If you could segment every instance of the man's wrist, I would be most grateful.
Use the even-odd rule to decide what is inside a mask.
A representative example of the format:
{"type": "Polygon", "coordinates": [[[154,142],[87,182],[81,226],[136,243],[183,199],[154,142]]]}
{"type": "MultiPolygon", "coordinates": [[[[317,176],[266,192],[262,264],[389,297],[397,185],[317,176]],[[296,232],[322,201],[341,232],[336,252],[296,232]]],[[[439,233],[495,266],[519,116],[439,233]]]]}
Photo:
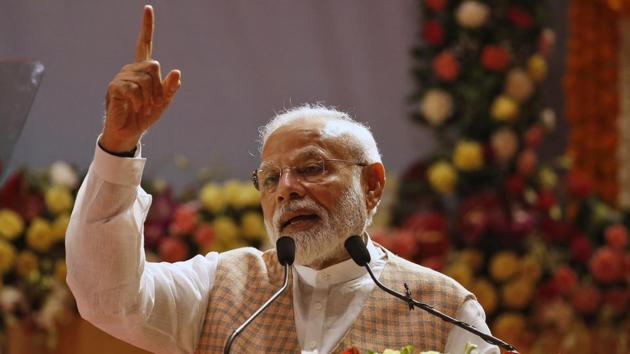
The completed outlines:
{"type": "Polygon", "coordinates": [[[135,156],[137,150],[137,146],[136,145],[133,149],[126,151],[116,152],[109,150],[103,146],[99,140],[97,143],[99,147],[100,148],[107,153],[115,156],[120,157],[130,158],[135,156]]]}

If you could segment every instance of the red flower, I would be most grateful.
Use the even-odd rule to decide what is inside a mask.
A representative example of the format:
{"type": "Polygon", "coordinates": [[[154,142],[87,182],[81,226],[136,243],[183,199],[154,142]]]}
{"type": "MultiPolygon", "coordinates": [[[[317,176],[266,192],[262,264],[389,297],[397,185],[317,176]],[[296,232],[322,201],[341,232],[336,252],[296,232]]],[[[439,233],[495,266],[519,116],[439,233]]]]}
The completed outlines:
{"type": "Polygon", "coordinates": [[[425,0],[424,2],[427,7],[428,8],[436,12],[440,12],[440,11],[444,10],[447,4],[447,0],[425,0]]]}
{"type": "Polygon", "coordinates": [[[506,180],[505,187],[509,195],[514,198],[519,198],[523,194],[525,186],[525,181],[521,176],[517,175],[513,175],[506,180]]]}
{"type": "Polygon", "coordinates": [[[185,204],[178,207],[175,211],[172,223],[170,225],[170,232],[176,235],[183,235],[188,234],[192,232],[196,224],[198,219],[198,215],[197,208],[189,204],[185,204]]]}
{"type": "Polygon", "coordinates": [[[624,259],[622,253],[606,246],[604,246],[597,250],[593,256],[589,264],[590,270],[596,280],[605,283],[613,282],[622,278],[624,274],[624,259]]]}
{"type": "Polygon", "coordinates": [[[194,235],[194,239],[197,244],[202,247],[206,246],[212,243],[215,237],[215,233],[214,229],[211,224],[203,223],[196,229],[194,235]]]}
{"type": "Polygon", "coordinates": [[[628,289],[618,288],[612,288],[604,293],[604,302],[608,304],[618,313],[624,313],[630,298],[630,292],[628,289]]]}
{"type": "Polygon", "coordinates": [[[550,191],[541,191],[538,198],[537,204],[539,209],[544,212],[548,212],[556,203],[556,198],[554,193],[550,191]]]}
{"type": "Polygon", "coordinates": [[[517,27],[523,29],[527,29],[532,27],[533,23],[533,19],[531,15],[526,11],[518,7],[512,6],[507,10],[506,17],[517,27]]]}
{"type": "Polygon", "coordinates": [[[573,269],[566,265],[561,265],[563,266],[558,267],[555,272],[553,277],[553,281],[557,284],[559,290],[563,293],[570,293],[577,284],[577,275],[573,269]]]}
{"type": "Polygon", "coordinates": [[[341,354],[360,354],[360,352],[356,347],[352,347],[347,349],[341,354]]]}
{"type": "Polygon", "coordinates": [[[510,61],[510,56],[506,49],[500,46],[496,45],[487,45],[483,48],[481,57],[482,65],[488,70],[501,71],[506,69],[510,61]]]}
{"type": "Polygon", "coordinates": [[[605,238],[608,244],[613,248],[619,250],[624,250],[628,242],[628,232],[626,228],[623,224],[616,224],[610,226],[606,228],[605,233],[605,238]]]}
{"type": "Polygon", "coordinates": [[[567,177],[567,189],[569,194],[577,198],[585,198],[591,195],[592,191],[592,183],[590,179],[586,174],[579,170],[574,169],[570,171],[567,177]]]}
{"type": "Polygon", "coordinates": [[[156,248],[160,243],[160,241],[164,238],[165,234],[164,233],[165,227],[162,223],[151,221],[147,221],[144,226],[144,244],[145,248],[150,249],[156,248]]]}
{"type": "Polygon", "coordinates": [[[538,161],[536,153],[531,149],[524,149],[519,156],[517,162],[517,168],[518,172],[521,176],[526,177],[530,176],[535,170],[538,161]]]}
{"type": "Polygon", "coordinates": [[[433,256],[442,256],[446,254],[450,248],[450,244],[448,236],[448,227],[446,218],[441,213],[421,212],[413,215],[406,220],[403,225],[404,230],[413,237],[414,245],[408,247],[413,247],[413,252],[418,254],[421,259],[433,256]]]}
{"type": "Polygon", "coordinates": [[[433,69],[436,75],[441,79],[445,81],[452,81],[456,79],[459,73],[460,67],[458,62],[454,56],[448,51],[444,51],[435,57],[433,61],[433,69]]]}
{"type": "Polygon", "coordinates": [[[160,245],[159,250],[159,254],[161,259],[167,262],[172,262],[183,261],[188,257],[189,253],[189,248],[187,244],[183,242],[180,238],[172,237],[167,237],[160,245]]]}
{"type": "Polygon", "coordinates": [[[588,239],[584,236],[579,236],[574,238],[571,242],[570,247],[571,253],[573,257],[572,258],[577,261],[584,264],[588,262],[593,252],[592,247],[588,239]]]}
{"type": "Polygon", "coordinates": [[[544,301],[550,301],[556,298],[561,294],[561,290],[555,280],[551,279],[543,283],[538,286],[537,291],[537,298],[538,298],[544,301]]]}
{"type": "Polygon", "coordinates": [[[594,312],[599,306],[601,299],[601,295],[599,291],[596,287],[592,286],[582,286],[575,291],[572,298],[572,302],[574,307],[578,312],[588,314],[594,312]]]}
{"type": "Polygon", "coordinates": [[[442,26],[438,21],[434,20],[430,20],[424,23],[423,30],[423,39],[431,45],[438,45],[443,41],[444,37],[444,30],[442,26]]]}
{"type": "Polygon", "coordinates": [[[534,149],[538,147],[542,141],[544,134],[544,129],[540,124],[536,124],[526,131],[524,139],[527,147],[534,149]]]}

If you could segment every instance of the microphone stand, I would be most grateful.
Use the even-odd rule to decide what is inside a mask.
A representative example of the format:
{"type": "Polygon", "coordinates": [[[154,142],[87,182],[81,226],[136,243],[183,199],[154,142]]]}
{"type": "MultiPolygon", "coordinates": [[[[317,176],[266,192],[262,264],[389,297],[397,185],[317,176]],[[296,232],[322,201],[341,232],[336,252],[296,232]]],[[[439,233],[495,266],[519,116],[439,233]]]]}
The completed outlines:
{"type": "MultiPolygon", "coordinates": [[[[447,322],[451,323],[457,326],[475,334],[490,344],[496,345],[513,353],[518,353],[515,347],[505,341],[482,332],[469,324],[458,320],[447,315],[435,309],[431,306],[427,304],[414,300],[409,292],[409,291],[404,295],[383,285],[374,275],[369,265],[366,262],[365,267],[371,277],[377,286],[386,292],[408,303],[411,310],[415,306],[432,314],[447,322]]],[[[404,287],[408,287],[406,283],[404,287]]]]}
{"type": "Polygon", "coordinates": [[[226,343],[224,350],[224,354],[229,354],[231,346],[233,342],[240,333],[261,313],[278,297],[284,292],[288,285],[288,271],[289,265],[285,263],[284,268],[284,279],[282,287],[277,291],[252,315],[240,326],[231,334],[226,343]]]}

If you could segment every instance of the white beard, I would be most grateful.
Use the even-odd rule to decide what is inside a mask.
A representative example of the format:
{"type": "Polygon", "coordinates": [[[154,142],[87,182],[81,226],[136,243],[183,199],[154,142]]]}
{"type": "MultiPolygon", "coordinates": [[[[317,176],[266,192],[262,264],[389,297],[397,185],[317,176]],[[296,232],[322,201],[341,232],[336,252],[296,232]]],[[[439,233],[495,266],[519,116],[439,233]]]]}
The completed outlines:
{"type": "Polygon", "coordinates": [[[265,220],[265,227],[273,245],[280,236],[279,231],[281,218],[285,213],[301,209],[314,210],[320,217],[318,224],[310,229],[289,234],[283,235],[292,237],[295,241],[296,245],[295,263],[302,265],[309,266],[321,264],[336,257],[342,258],[346,253],[344,242],[350,235],[362,235],[367,225],[368,216],[364,196],[362,192],[359,178],[355,175],[352,185],[342,193],[337,204],[331,209],[330,213],[307,196],[303,199],[290,201],[276,210],[271,223],[265,220]]]}

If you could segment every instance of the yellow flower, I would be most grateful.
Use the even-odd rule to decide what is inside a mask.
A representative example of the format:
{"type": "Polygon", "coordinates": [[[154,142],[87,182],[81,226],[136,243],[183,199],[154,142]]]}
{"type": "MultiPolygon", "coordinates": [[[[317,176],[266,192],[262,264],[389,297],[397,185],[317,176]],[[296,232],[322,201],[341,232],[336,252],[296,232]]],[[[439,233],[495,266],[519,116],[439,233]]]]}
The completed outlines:
{"type": "Polygon", "coordinates": [[[33,219],[29,228],[26,235],[27,239],[27,244],[34,250],[41,252],[45,252],[49,249],[53,242],[53,232],[50,224],[44,219],[38,217],[33,219]]]}
{"type": "Polygon", "coordinates": [[[265,234],[265,229],[263,220],[260,213],[251,211],[244,214],[241,218],[241,232],[245,238],[256,240],[256,239],[262,239],[265,234]]]}
{"type": "Polygon", "coordinates": [[[505,312],[498,316],[494,322],[492,329],[492,333],[496,336],[505,340],[509,342],[518,342],[520,338],[522,333],[526,330],[526,323],[525,318],[521,314],[505,312]]]}
{"type": "Polygon", "coordinates": [[[240,203],[243,207],[252,206],[258,206],[260,203],[260,192],[256,189],[252,183],[244,183],[241,188],[239,197],[240,203]]]}
{"type": "Polygon", "coordinates": [[[46,191],[45,195],[45,199],[46,205],[49,210],[55,214],[71,211],[74,201],[73,197],[66,187],[59,185],[55,185],[46,191]]]}
{"type": "Polygon", "coordinates": [[[67,267],[64,259],[61,260],[57,260],[55,264],[55,268],[54,275],[55,279],[60,283],[65,284],[66,280],[67,271],[67,267]]]}
{"type": "Polygon", "coordinates": [[[240,204],[241,183],[236,180],[229,180],[224,183],[223,188],[223,193],[227,204],[237,208],[243,207],[240,204]]]}
{"type": "Polygon", "coordinates": [[[519,269],[520,262],[518,256],[514,253],[510,251],[505,251],[498,253],[491,259],[490,266],[490,273],[494,279],[500,282],[507,280],[513,276],[519,269]]]}
{"type": "Polygon", "coordinates": [[[542,267],[540,262],[535,256],[530,254],[524,257],[521,261],[519,273],[519,277],[524,280],[529,282],[534,283],[539,280],[542,274],[542,267]]]}
{"type": "Polygon", "coordinates": [[[529,303],[533,294],[533,285],[528,281],[522,279],[518,279],[508,283],[503,286],[502,291],[502,302],[509,308],[517,310],[520,310],[526,307],[529,303]]]}
{"type": "Polygon", "coordinates": [[[528,69],[528,73],[534,81],[539,82],[543,81],[545,79],[547,72],[547,64],[545,60],[541,55],[536,54],[531,56],[527,63],[528,69]]]}
{"type": "Polygon", "coordinates": [[[216,213],[224,209],[225,205],[225,201],[224,196],[220,188],[217,184],[211,182],[204,185],[200,192],[200,200],[205,209],[211,212],[216,213]]]}
{"type": "Polygon", "coordinates": [[[9,209],[0,209],[0,237],[4,237],[5,239],[12,240],[16,238],[23,232],[24,228],[24,223],[20,215],[9,209]]]}
{"type": "Polygon", "coordinates": [[[557,175],[552,169],[545,167],[540,170],[538,177],[539,177],[539,181],[541,185],[544,189],[552,189],[557,185],[558,181],[558,177],[557,175]]]}
{"type": "Polygon", "coordinates": [[[227,217],[217,217],[213,222],[213,226],[215,233],[216,240],[225,243],[227,243],[237,239],[239,235],[239,230],[237,226],[231,218],[227,217]]]}
{"type": "Polygon", "coordinates": [[[483,264],[484,258],[483,260],[483,255],[479,250],[471,248],[467,248],[469,249],[464,249],[459,252],[458,259],[462,262],[466,263],[473,271],[479,270],[483,264]]]}
{"type": "Polygon", "coordinates": [[[484,309],[486,314],[490,314],[494,312],[497,308],[498,298],[496,290],[492,283],[486,279],[482,278],[473,284],[470,289],[477,298],[479,302],[484,309]]]}
{"type": "Polygon", "coordinates": [[[460,262],[455,262],[446,268],[443,273],[449,276],[457,281],[465,287],[465,288],[469,288],[473,278],[473,274],[472,270],[466,263],[460,262]]]}
{"type": "Polygon", "coordinates": [[[465,171],[471,171],[480,169],[484,163],[482,147],[479,143],[472,141],[460,141],[456,146],[453,155],[453,161],[455,166],[459,169],[465,171]]]}
{"type": "Polygon", "coordinates": [[[16,265],[16,269],[17,273],[23,277],[27,277],[33,272],[37,271],[39,267],[38,257],[31,251],[22,251],[17,257],[15,265],[16,265]]]}
{"type": "Polygon", "coordinates": [[[0,274],[7,272],[13,266],[15,259],[16,255],[16,251],[14,246],[0,238],[0,274]]]}
{"type": "Polygon", "coordinates": [[[399,350],[385,349],[382,354],[400,354],[400,351],[399,350]]]}
{"type": "Polygon", "coordinates": [[[492,105],[491,110],[491,114],[493,118],[499,121],[511,122],[516,119],[519,111],[518,106],[514,100],[506,96],[502,95],[496,98],[492,105]]]}
{"type": "Polygon", "coordinates": [[[442,193],[451,193],[453,190],[457,180],[457,175],[456,171],[451,164],[445,161],[441,161],[431,165],[428,171],[428,178],[431,185],[434,189],[442,193]]]}
{"type": "Polygon", "coordinates": [[[68,213],[63,213],[58,216],[55,220],[52,225],[52,236],[54,241],[62,240],[65,238],[65,234],[69,223],[70,217],[68,213]]]}

